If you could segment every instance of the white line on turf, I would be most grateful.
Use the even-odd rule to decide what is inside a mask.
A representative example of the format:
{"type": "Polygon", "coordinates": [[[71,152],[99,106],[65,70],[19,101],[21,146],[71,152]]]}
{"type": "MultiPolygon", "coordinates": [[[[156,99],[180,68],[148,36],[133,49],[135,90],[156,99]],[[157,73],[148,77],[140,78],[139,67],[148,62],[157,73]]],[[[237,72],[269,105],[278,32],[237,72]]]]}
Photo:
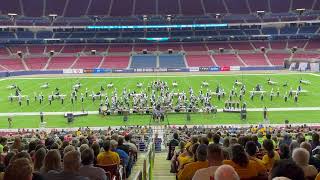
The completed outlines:
{"type": "MultiPolygon", "coordinates": [[[[272,112],[281,111],[316,111],[320,110],[320,107],[295,107],[293,108],[268,108],[268,111],[274,111],[272,112]]],[[[15,112],[13,113],[0,113],[0,117],[7,116],[32,116],[39,115],[39,112],[15,112]]],[[[63,115],[67,112],[43,112],[45,116],[46,115],[63,115]]],[[[252,112],[259,112],[263,111],[263,108],[248,108],[247,111],[252,112]]],[[[98,111],[87,111],[89,115],[93,115],[98,114],[98,111]]],[[[218,109],[218,112],[223,112],[223,109],[218,109]]],[[[79,112],[73,112],[76,113],[81,113],[79,112]]]]}
{"type": "Polygon", "coordinates": [[[188,74],[179,75],[181,74],[173,75],[159,75],[159,74],[144,76],[134,76],[134,73],[130,74],[132,75],[124,76],[82,76],[84,77],[79,76],[51,77],[11,77],[7,79],[23,79],[21,80],[30,79],[34,79],[32,80],[39,79],[76,79],[74,78],[83,79],[104,79],[123,78],[139,78],[139,77],[143,78],[162,77],[187,77],[197,77],[197,76],[201,77],[220,76],[242,76],[240,75],[249,76],[272,76],[276,75],[281,76],[295,75],[314,74],[312,73],[291,73],[285,74],[269,73],[271,74],[265,73],[243,74],[192,74],[186,75],[188,74]]]}

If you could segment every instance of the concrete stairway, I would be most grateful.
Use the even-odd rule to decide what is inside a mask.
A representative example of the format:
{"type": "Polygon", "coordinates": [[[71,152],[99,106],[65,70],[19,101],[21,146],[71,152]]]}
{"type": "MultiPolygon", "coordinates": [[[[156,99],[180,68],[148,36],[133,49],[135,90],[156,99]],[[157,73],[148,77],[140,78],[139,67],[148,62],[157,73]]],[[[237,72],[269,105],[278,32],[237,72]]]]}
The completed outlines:
{"type": "Polygon", "coordinates": [[[152,173],[153,171],[153,180],[176,180],[175,175],[174,173],[170,173],[170,167],[171,161],[166,160],[167,154],[167,152],[160,152],[162,153],[157,153],[155,154],[154,167],[152,173]]]}

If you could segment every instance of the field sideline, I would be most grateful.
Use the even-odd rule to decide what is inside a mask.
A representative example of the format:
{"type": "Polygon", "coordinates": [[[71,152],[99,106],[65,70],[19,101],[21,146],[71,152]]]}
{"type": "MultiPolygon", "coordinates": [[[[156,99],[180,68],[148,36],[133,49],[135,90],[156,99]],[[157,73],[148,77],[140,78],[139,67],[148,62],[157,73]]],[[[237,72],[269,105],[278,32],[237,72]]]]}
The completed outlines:
{"type": "MultiPolygon", "coordinates": [[[[97,92],[101,85],[105,87],[107,83],[112,81],[120,95],[123,87],[132,90],[140,91],[136,86],[136,82],[142,82],[145,88],[149,82],[159,79],[168,82],[170,88],[175,92],[188,91],[189,87],[192,87],[197,95],[199,90],[207,91],[207,88],[201,88],[201,82],[205,80],[209,82],[209,89],[214,91],[218,84],[223,87],[228,95],[233,83],[237,79],[247,85],[247,91],[251,91],[259,82],[268,93],[273,88],[274,93],[279,88],[281,95],[270,101],[268,94],[262,102],[257,96],[251,101],[248,94],[245,96],[244,100],[253,111],[248,113],[248,120],[244,122],[239,120],[239,114],[218,113],[216,117],[212,118],[212,115],[202,114],[192,114],[192,121],[186,123],[185,114],[168,114],[168,120],[170,124],[242,124],[246,123],[253,124],[261,123],[262,113],[258,111],[263,107],[273,108],[278,111],[269,112],[270,123],[282,124],[286,118],[293,123],[316,123],[320,122],[320,112],[318,109],[320,106],[320,92],[318,91],[320,86],[320,75],[312,73],[270,73],[254,73],[226,74],[166,74],[151,74],[147,73],[128,77],[124,74],[113,74],[108,77],[102,76],[84,76],[74,77],[73,75],[59,77],[45,76],[37,77],[29,76],[0,79],[0,128],[7,128],[7,114],[17,113],[14,117],[14,128],[34,128],[39,127],[39,116],[34,114],[27,116],[23,115],[23,113],[56,112],[81,111],[81,102],[76,102],[73,106],[70,102],[70,94],[72,85],[79,81],[91,91],[97,92]],[[9,103],[8,96],[13,91],[6,88],[6,86],[15,83],[22,89],[22,95],[29,95],[30,99],[30,106],[25,105],[25,101],[20,108],[17,102],[9,103]],[[299,84],[300,78],[311,81],[311,85],[302,85],[303,89],[310,91],[305,95],[300,95],[298,103],[294,103],[292,99],[285,103],[283,99],[284,93],[289,91],[291,87],[295,90],[299,84]],[[53,101],[52,105],[48,104],[47,97],[52,91],[57,86],[67,97],[63,106],[59,101],[53,101]],[[45,99],[41,105],[33,99],[35,93],[37,94],[43,92],[45,99]],[[266,81],[269,77],[280,84],[276,86],[267,85],[266,81]],[[49,82],[50,88],[46,89],[39,89],[40,85],[46,82],[49,82]],[[173,81],[177,81],[179,85],[176,89],[170,86],[173,81]],[[282,88],[282,84],[287,81],[290,86],[282,88]],[[300,111],[304,108],[310,108],[309,111],[300,111]]],[[[77,118],[73,124],[68,125],[65,119],[60,115],[46,115],[47,127],[70,127],[89,126],[93,127],[102,126],[115,126],[124,125],[121,116],[115,116],[103,117],[96,115],[90,115],[85,118],[77,118]]],[[[129,120],[126,125],[149,125],[150,116],[144,115],[130,115],[129,120]]],[[[97,111],[100,101],[93,102],[88,98],[84,103],[84,109],[87,111],[97,111]]],[[[215,96],[211,102],[220,109],[223,107],[225,99],[218,101],[215,96]]],[[[114,90],[108,89],[105,93],[110,94],[114,90]]],[[[84,88],[80,88],[80,92],[84,92],[84,88]]]]}

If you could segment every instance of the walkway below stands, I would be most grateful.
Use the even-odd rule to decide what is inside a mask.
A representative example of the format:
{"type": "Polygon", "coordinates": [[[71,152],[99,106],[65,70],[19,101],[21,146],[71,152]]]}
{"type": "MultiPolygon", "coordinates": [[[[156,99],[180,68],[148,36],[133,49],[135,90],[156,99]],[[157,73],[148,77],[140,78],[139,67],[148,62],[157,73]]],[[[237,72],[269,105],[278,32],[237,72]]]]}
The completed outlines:
{"type": "Polygon", "coordinates": [[[146,153],[141,153],[141,152],[138,154],[138,158],[136,162],[132,168],[131,173],[128,179],[129,180],[134,180],[137,173],[143,168],[143,164],[146,153]]]}
{"type": "Polygon", "coordinates": [[[170,161],[166,160],[167,154],[167,152],[162,152],[160,153],[156,153],[154,161],[153,178],[153,180],[176,180],[175,175],[174,173],[170,173],[170,161]]]}

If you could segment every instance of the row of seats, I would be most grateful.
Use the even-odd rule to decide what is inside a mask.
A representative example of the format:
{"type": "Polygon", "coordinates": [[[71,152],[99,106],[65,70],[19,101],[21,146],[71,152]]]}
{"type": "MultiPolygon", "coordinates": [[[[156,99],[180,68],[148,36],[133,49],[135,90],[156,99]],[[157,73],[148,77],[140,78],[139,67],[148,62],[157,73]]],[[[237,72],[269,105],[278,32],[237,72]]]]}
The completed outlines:
{"type": "Polygon", "coordinates": [[[0,58],[0,71],[5,71],[34,70],[43,70],[41,69],[56,70],[70,68],[80,69],[105,68],[127,68],[128,66],[131,68],[174,68],[197,67],[226,66],[282,66],[285,59],[293,58],[294,59],[320,59],[320,54],[316,53],[295,53],[295,54],[276,52],[270,52],[268,53],[251,53],[229,54],[215,54],[211,55],[207,54],[195,55],[165,54],[157,56],[149,54],[145,55],[135,55],[131,56],[131,64],[130,61],[130,56],[82,56],[78,57],[72,56],[55,56],[51,58],[45,57],[26,57],[22,60],[17,58],[0,58]]]}
{"type": "Polygon", "coordinates": [[[153,52],[154,51],[160,51],[164,52],[171,48],[174,51],[179,51],[183,50],[187,52],[200,51],[206,51],[210,50],[219,51],[220,47],[226,50],[243,50],[247,51],[258,50],[263,47],[267,50],[281,50],[290,49],[295,47],[307,50],[315,50],[320,49],[320,40],[293,40],[289,41],[264,41],[242,42],[233,42],[197,43],[190,43],[162,44],[137,44],[133,45],[129,44],[123,44],[101,45],[46,45],[48,46],[40,45],[18,46],[0,47],[0,55],[7,55],[11,53],[14,54],[21,50],[22,53],[39,54],[48,53],[53,50],[56,53],[66,53],[89,52],[92,50],[96,50],[96,52],[123,53],[128,53],[133,51],[138,52],[145,50],[153,52]]]}

